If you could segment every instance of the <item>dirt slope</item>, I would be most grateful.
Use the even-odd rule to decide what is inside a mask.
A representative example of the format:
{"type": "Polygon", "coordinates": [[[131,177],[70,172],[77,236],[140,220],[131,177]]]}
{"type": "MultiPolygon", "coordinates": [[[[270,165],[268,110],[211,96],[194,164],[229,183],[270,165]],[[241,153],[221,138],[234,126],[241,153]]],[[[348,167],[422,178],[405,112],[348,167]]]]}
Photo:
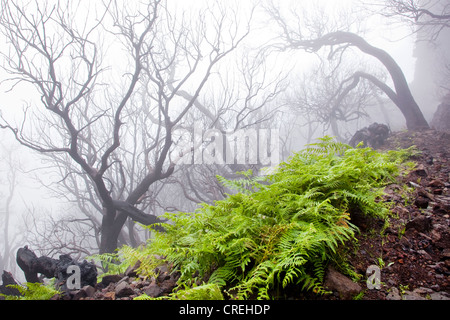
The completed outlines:
{"type": "MultiPolygon", "coordinates": [[[[352,259],[352,264],[360,274],[364,274],[369,265],[376,265],[381,267],[381,289],[365,290],[362,299],[429,299],[438,300],[450,298],[450,184],[449,180],[450,170],[450,134],[431,130],[419,132],[401,132],[393,134],[380,149],[384,150],[406,148],[415,145],[422,153],[411,159],[418,164],[414,170],[386,189],[388,194],[384,199],[392,203],[392,217],[388,228],[381,235],[382,225],[371,225],[374,229],[369,232],[363,232],[359,237],[359,245],[355,250],[352,259]]],[[[367,288],[366,283],[360,282],[363,289],[367,288]]]]}

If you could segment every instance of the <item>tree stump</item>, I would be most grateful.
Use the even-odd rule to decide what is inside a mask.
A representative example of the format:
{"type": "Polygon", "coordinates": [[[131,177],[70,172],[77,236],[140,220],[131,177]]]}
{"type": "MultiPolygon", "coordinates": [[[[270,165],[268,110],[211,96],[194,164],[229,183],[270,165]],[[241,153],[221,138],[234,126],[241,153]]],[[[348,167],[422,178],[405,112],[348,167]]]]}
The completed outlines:
{"type": "Polygon", "coordinates": [[[12,285],[16,285],[18,284],[14,279],[11,273],[4,270],[2,276],[2,285],[0,285],[0,294],[2,294],[12,296],[19,296],[21,295],[18,289],[9,287],[7,286],[12,285]]]}
{"type": "Polygon", "coordinates": [[[72,274],[67,272],[68,266],[78,266],[80,270],[80,283],[81,287],[88,285],[95,286],[97,282],[97,269],[95,265],[84,260],[81,264],[74,260],[68,255],[60,255],[59,260],[43,256],[37,257],[35,253],[26,246],[23,248],[19,248],[17,252],[16,259],[17,263],[24,273],[27,282],[41,282],[38,276],[40,274],[46,278],[56,278],[57,281],[56,286],[66,291],[66,281],[72,274]]]}

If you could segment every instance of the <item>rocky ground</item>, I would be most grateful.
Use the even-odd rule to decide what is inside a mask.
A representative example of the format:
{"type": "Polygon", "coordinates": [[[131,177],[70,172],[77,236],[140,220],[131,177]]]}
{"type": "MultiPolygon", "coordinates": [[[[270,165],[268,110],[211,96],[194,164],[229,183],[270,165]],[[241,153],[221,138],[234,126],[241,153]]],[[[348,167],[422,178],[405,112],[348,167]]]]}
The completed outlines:
{"type": "MultiPolygon", "coordinates": [[[[309,299],[330,300],[351,299],[355,297],[365,300],[450,300],[450,162],[450,133],[446,133],[430,130],[419,132],[401,132],[393,134],[380,149],[388,150],[409,147],[414,145],[422,152],[411,159],[418,164],[410,173],[399,178],[397,182],[387,187],[384,200],[390,204],[392,213],[387,226],[383,222],[357,218],[354,222],[359,226],[361,232],[358,236],[358,243],[345,248],[351,265],[361,279],[357,284],[333,268],[329,269],[325,279],[325,284],[332,293],[324,296],[301,293],[295,288],[286,289],[278,298],[285,299],[309,299]],[[370,265],[379,266],[381,285],[380,289],[367,289],[366,272],[370,265]]],[[[170,294],[176,288],[177,274],[172,274],[169,266],[163,265],[158,268],[156,278],[145,278],[136,274],[137,265],[129,267],[125,274],[105,276],[95,287],[87,286],[63,295],[54,296],[53,300],[130,300],[143,294],[153,297],[159,297],[170,294]]]]}
{"type": "Polygon", "coordinates": [[[138,296],[145,294],[151,297],[158,297],[170,294],[176,286],[178,275],[170,272],[170,268],[166,265],[162,265],[155,270],[159,277],[148,279],[142,276],[139,276],[136,272],[139,266],[139,261],[137,264],[128,268],[124,274],[110,275],[104,276],[100,282],[95,286],[86,286],[78,290],[71,291],[67,294],[53,296],[53,300],[131,300],[138,296]]]}
{"type": "MultiPolygon", "coordinates": [[[[359,237],[359,244],[351,259],[352,264],[357,272],[364,274],[369,265],[376,265],[381,267],[381,289],[366,290],[362,299],[393,300],[414,300],[428,299],[435,300],[450,299],[450,185],[449,181],[450,171],[450,134],[431,130],[420,132],[400,132],[392,135],[381,149],[385,150],[409,147],[415,145],[422,153],[411,159],[418,164],[409,174],[400,178],[398,182],[387,187],[385,200],[392,204],[392,215],[387,229],[381,234],[382,225],[372,226],[372,231],[365,230],[359,237]]],[[[366,288],[365,283],[361,283],[361,288],[366,288]]]]}

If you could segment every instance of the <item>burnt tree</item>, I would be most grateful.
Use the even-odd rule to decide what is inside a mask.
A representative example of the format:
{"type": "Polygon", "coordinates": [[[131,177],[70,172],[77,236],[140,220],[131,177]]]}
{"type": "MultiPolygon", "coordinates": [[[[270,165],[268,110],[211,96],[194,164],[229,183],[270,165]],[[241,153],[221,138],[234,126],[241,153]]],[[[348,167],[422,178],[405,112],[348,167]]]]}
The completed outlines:
{"type": "Polygon", "coordinates": [[[392,100],[402,113],[406,121],[406,125],[409,130],[417,130],[429,128],[429,126],[423,115],[410,90],[403,71],[393,58],[385,51],[371,45],[361,37],[354,33],[341,31],[337,31],[326,34],[319,38],[311,40],[297,40],[288,38],[288,47],[294,49],[303,49],[312,52],[316,52],[325,46],[329,46],[333,48],[339,47],[334,51],[344,50],[350,46],[356,47],[361,51],[372,56],[382,63],[388,72],[392,80],[395,89],[393,89],[383,82],[379,80],[374,76],[364,72],[358,71],[352,77],[353,82],[346,89],[347,92],[356,87],[360,79],[363,78],[371,82],[378,87],[392,100]]]}
{"type": "Polygon", "coordinates": [[[154,212],[145,212],[137,208],[147,198],[150,186],[173,175],[176,163],[172,161],[170,152],[177,128],[185,122],[220,61],[234,51],[250,32],[249,21],[239,29],[235,17],[223,11],[208,10],[199,13],[199,19],[190,22],[183,18],[177,20],[165,0],[154,0],[139,4],[114,1],[93,4],[96,10],[82,11],[80,3],[67,3],[48,1],[31,1],[21,5],[16,1],[1,0],[0,29],[7,39],[8,49],[2,54],[4,62],[3,67],[10,76],[11,90],[22,84],[31,85],[41,98],[23,111],[23,123],[16,124],[5,116],[0,115],[0,127],[10,132],[19,143],[47,157],[48,161],[60,171],[62,185],[73,179],[80,182],[66,185],[77,187],[63,192],[70,194],[80,203],[87,203],[101,214],[99,253],[113,252],[118,246],[120,236],[127,221],[135,221],[145,225],[162,222],[154,212]],[[112,66],[106,65],[105,56],[114,54],[102,47],[102,42],[110,40],[124,55],[124,61],[112,66]],[[190,99],[181,100],[179,96],[181,92],[190,92],[190,99]],[[116,67],[120,76],[112,72],[116,67]],[[144,117],[141,124],[139,117],[144,117]]]}

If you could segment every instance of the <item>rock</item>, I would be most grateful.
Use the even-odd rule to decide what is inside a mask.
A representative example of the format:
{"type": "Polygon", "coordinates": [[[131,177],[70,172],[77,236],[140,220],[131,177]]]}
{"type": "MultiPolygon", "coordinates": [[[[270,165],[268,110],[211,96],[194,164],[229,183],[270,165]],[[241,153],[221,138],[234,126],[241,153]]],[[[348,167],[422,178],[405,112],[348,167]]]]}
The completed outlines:
{"type": "Polygon", "coordinates": [[[395,287],[394,286],[386,297],[386,300],[401,300],[401,296],[398,289],[395,287]]]}
{"type": "Polygon", "coordinates": [[[87,285],[89,286],[86,286],[80,289],[82,290],[86,293],[86,297],[93,297],[95,293],[96,290],[95,289],[93,286],[87,285]]]}
{"type": "Polygon", "coordinates": [[[134,290],[131,287],[126,281],[121,281],[116,287],[114,292],[116,297],[126,297],[131,295],[134,294],[134,290]]]}
{"type": "Polygon", "coordinates": [[[116,286],[123,282],[129,283],[130,281],[130,277],[126,276],[122,278],[116,283],[116,286]]]}
{"type": "Polygon", "coordinates": [[[79,290],[69,292],[72,297],[72,300],[79,300],[85,298],[90,298],[94,296],[96,290],[95,289],[93,286],[88,285],[86,286],[85,286],[79,290]]]}
{"type": "Polygon", "coordinates": [[[389,127],[384,124],[373,123],[368,127],[358,130],[353,136],[349,142],[349,145],[355,147],[361,142],[363,142],[363,148],[368,146],[373,148],[377,148],[384,144],[386,139],[389,137],[390,131],[389,127]]]}
{"type": "Polygon", "coordinates": [[[420,232],[428,231],[431,227],[431,220],[430,218],[423,215],[420,215],[415,218],[407,223],[406,225],[406,229],[410,229],[412,228],[420,232]]]}
{"type": "Polygon", "coordinates": [[[431,289],[423,287],[420,287],[415,289],[412,291],[418,294],[427,294],[435,292],[431,289]]]}
{"type": "Polygon", "coordinates": [[[177,281],[173,279],[168,279],[166,280],[161,283],[160,289],[161,287],[162,294],[170,294],[176,286],[177,285],[177,281]]]}
{"type": "Polygon", "coordinates": [[[125,272],[125,276],[133,277],[137,277],[137,269],[141,266],[141,262],[139,259],[135,264],[134,266],[129,266],[125,272]]]}
{"type": "Polygon", "coordinates": [[[115,283],[119,282],[122,278],[122,276],[118,275],[107,275],[103,277],[101,282],[104,286],[108,286],[111,283],[115,283]]]}
{"type": "Polygon", "coordinates": [[[429,183],[430,188],[431,187],[436,188],[443,188],[445,187],[445,183],[441,180],[437,179],[433,180],[429,183]]]}
{"type": "Polygon", "coordinates": [[[115,300],[115,292],[108,292],[104,294],[104,300],[115,300]]]}
{"type": "Polygon", "coordinates": [[[71,292],[72,300],[81,300],[79,299],[83,298],[87,297],[87,295],[85,291],[80,289],[80,290],[73,291],[71,292]]]}
{"type": "Polygon", "coordinates": [[[428,260],[432,260],[432,257],[424,250],[421,250],[417,251],[417,252],[422,255],[424,259],[428,260]]]}
{"type": "Polygon", "coordinates": [[[426,298],[422,297],[419,293],[415,292],[405,291],[405,292],[402,296],[402,300],[426,300],[426,298]]]}
{"type": "Polygon", "coordinates": [[[324,284],[327,289],[337,291],[342,298],[348,300],[357,294],[362,290],[361,286],[342,274],[330,267],[328,270],[325,282],[324,284]]]}
{"type": "Polygon", "coordinates": [[[157,282],[152,282],[150,285],[143,289],[144,293],[151,297],[155,297],[154,298],[158,297],[162,294],[162,290],[161,289],[156,283],[157,282]]]}
{"type": "Polygon", "coordinates": [[[424,165],[423,164],[419,164],[416,168],[416,169],[411,172],[414,173],[419,176],[422,177],[427,177],[428,175],[428,173],[424,165]]]}
{"type": "Polygon", "coordinates": [[[431,230],[430,234],[433,242],[436,242],[440,240],[441,239],[441,235],[439,231],[434,229],[432,230],[431,230]]]}
{"type": "Polygon", "coordinates": [[[450,300],[450,297],[444,292],[438,292],[430,294],[430,296],[431,300],[450,300]]]}
{"type": "Polygon", "coordinates": [[[450,211],[450,210],[449,206],[441,203],[437,204],[434,204],[433,207],[433,214],[439,215],[443,215],[450,211]]]}
{"type": "Polygon", "coordinates": [[[418,196],[415,201],[414,204],[419,208],[426,209],[428,207],[429,203],[429,199],[426,198],[422,196],[418,196]]]}

